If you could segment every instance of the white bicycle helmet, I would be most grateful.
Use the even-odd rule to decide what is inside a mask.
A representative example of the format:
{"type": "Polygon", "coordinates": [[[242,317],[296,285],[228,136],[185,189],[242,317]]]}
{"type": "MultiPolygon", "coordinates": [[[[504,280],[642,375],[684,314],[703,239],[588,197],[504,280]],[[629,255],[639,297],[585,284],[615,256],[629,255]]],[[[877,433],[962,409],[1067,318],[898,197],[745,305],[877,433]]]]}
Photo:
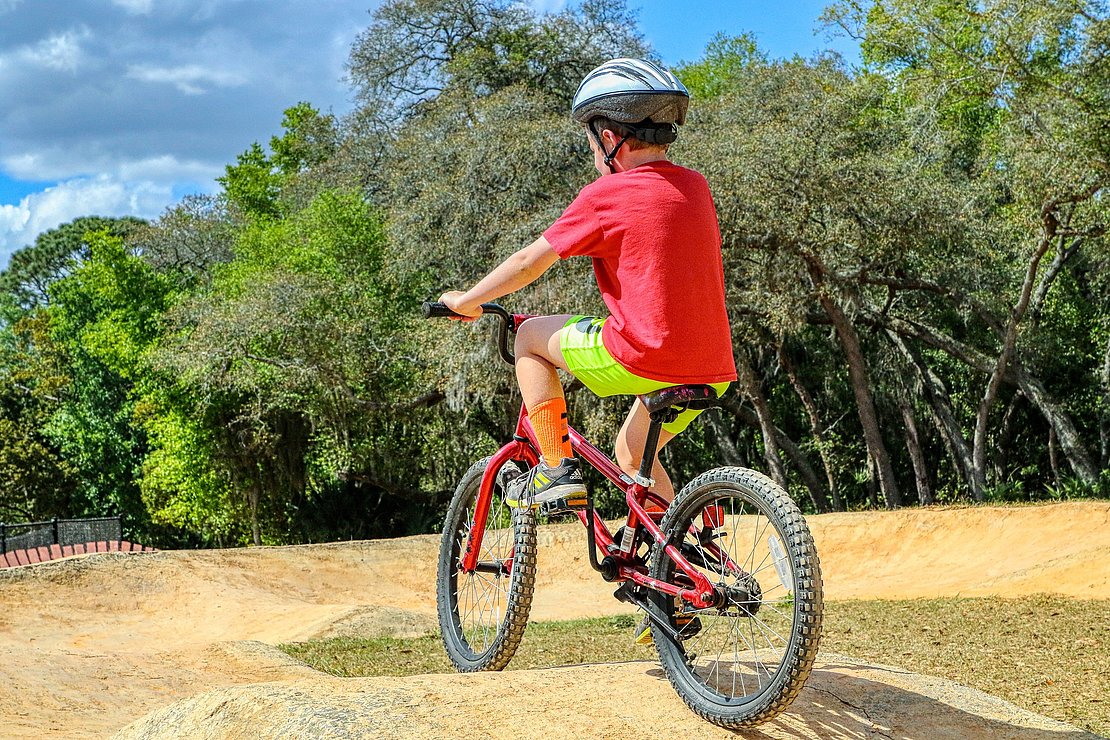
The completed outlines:
{"type": "Polygon", "coordinates": [[[653,144],[669,144],[677,138],[677,126],[684,123],[689,100],[689,93],[683,84],[670,72],[650,61],[630,58],[617,58],[604,63],[586,75],[573,98],[571,115],[574,120],[587,126],[604,153],[599,133],[592,124],[595,119],[604,118],[619,124],[625,135],[617,146],[605,155],[605,163],[613,170],[612,160],[625,141],[631,137],[653,144]]]}
{"type": "Polygon", "coordinates": [[[572,118],[581,123],[588,123],[593,117],[602,116],[621,123],[634,124],[650,119],[652,123],[681,125],[684,121],[690,95],[683,84],[670,72],[650,61],[628,58],[619,58],[608,61],[586,75],[572,101],[572,118]]]}

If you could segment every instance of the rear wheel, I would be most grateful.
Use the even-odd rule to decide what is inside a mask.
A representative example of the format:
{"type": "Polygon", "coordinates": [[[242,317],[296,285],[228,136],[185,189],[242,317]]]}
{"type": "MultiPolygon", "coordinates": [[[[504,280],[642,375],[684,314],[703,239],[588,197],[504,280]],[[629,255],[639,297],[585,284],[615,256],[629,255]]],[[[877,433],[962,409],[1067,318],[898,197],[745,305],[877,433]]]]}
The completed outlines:
{"type": "MultiPolygon", "coordinates": [[[[653,626],[653,637],[664,669],[672,685],[692,710],[710,722],[730,728],[749,727],[772,719],[787,708],[805,684],[817,654],[822,618],[822,588],[819,564],[812,537],[800,512],[784,490],[762,474],[742,468],[717,468],[698,477],[679,493],[662,523],[665,542],[672,544],[715,586],[720,598],[714,607],[696,608],[659,592],[651,592],[656,605],[673,619],[678,639],[653,626]]],[[[650,575],[665,582],[693,585],[660,546],[654,547],[650,575]]]]}
{"type": "Polygon", "coordinates": [[[441,540],[437,579],[437,605],[442,638],[449,658],[459,671],[500,670],[507,665],[515,653],[526,626],[534,589],[536,561],[536,522],[531,510],[515,510],[503,503],[504,486],[523,471],[514,461],[505,462],[497,472],[476,570],[466,573],[461,566],[461,556],[475,518],[475,509],[482,478],[491,458],[486,458],[474,464],[461,479],[449,507],[441,540]]]}

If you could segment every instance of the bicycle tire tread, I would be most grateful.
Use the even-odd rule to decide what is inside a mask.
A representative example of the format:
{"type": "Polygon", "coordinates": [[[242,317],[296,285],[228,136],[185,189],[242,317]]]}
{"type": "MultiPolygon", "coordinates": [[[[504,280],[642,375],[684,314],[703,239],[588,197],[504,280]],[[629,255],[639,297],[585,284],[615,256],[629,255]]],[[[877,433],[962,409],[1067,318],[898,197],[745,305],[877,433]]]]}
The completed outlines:
{"type": "MultiPolygon", "coordinates": [[[[739,715],[715,710],[693,696],[681,685],[676,671],[667,665],[657,636],[656,643],[668,679],[674,689],[693,712],[708,722],[731,729],[749,728],[769,721],[783,713],[798,696],[810,674],[818,652],[821,632],[823,597],[819,561],[809,528],[796,505],[786,492],[765,475],[751,469],[736,467],[723,467],[705,472],[686,485],[676,498],[663,522],[665,541],[671,539],[670,529],[676,519],[684,519],[679,514],[702,487],[713,484],[728,483],[747,487],[751,493],[760,497],[773,509],[783,527],[783,534],[789,541],[791,551],[797,554],[798,568],[795,574],[795,597],[801,622],[797,629],[790,656],[786,660],[784,679],[754,706],[739,715]]],[[[661,548],[654,548],[651,572],[657,576],[662,572],[665,553],[661,548]]]]}
{"type": "Polygon", "coordinates": [[[513,576],[504,615],[491,646],[474,660],[465,660],[460,654],[459,645],[451,642],[466,643],[465,636],[458,634],[457,612],[452,609],[449,590],[450,573],[443,569],[453,567],[454,540],[462,513],[473,494],[469,486],[480,484],[482,474],[491,460],[487,457],[474,463],[462,477],[450,504],[441,539],[437,578],[437,609],[441,630],[441,637],[450,660],[459,672],[472,672],[501,670],[508,665],[517,650],[525,632],[535,587],[537,547],[535,515],[528,510],[518,509],[512,512],[514,536],[513,576]]]}

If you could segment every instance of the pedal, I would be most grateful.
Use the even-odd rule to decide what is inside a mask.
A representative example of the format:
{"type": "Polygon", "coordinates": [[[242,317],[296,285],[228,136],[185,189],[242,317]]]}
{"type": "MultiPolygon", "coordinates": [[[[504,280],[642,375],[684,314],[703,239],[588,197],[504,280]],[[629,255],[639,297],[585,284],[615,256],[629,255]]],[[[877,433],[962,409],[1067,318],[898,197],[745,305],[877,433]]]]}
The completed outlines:
{"type": "Polygon", "coordinates": [[[572,514],[578,511],[588,509],[588,500],[585,494],[564,498],[551,500],[540,504],[537,508],[537,513],[544,515],[572,514]]]}

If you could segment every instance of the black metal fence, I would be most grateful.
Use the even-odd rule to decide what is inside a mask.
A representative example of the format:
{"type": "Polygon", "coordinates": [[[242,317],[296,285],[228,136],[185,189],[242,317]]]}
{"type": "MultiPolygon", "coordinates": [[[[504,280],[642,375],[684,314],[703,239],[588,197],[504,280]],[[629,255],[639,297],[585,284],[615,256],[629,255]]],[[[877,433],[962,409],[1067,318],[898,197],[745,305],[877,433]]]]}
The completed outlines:
{"type": "Polygon", "coordinates": [[[54,519],[49,521],[11,524],[0,523],[0,554],[14,550],[35,548],[40,546],[81,544],[90,542],[122,540],[122,519],[118,517],[83,519],[54,519]]]}

